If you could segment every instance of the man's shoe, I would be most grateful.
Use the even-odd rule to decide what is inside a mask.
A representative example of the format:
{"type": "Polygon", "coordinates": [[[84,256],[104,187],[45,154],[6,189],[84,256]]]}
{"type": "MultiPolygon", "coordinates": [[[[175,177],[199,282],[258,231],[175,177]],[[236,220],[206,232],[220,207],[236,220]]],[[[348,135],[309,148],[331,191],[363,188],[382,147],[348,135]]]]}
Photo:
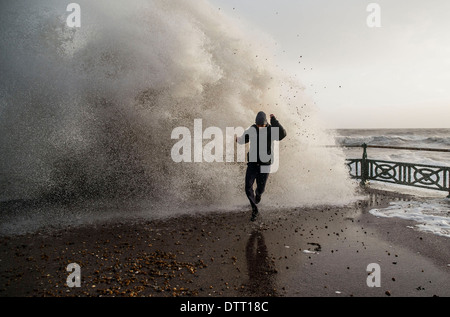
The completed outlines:
{"type": "Polygon", "coordinates": [[[255,208],[253,208],[251,220],[253,222],[255,221],[257,216],[259,212],[257,208],[256,209],[256,205],[255,208]]]}

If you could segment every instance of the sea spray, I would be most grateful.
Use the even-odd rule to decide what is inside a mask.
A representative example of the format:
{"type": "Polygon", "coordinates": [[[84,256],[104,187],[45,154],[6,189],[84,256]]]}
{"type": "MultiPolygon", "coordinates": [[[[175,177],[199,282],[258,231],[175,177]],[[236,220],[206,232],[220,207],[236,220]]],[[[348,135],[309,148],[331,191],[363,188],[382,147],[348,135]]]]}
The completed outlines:
{"type": "Polygon", "coordinates": [[[354,199],[354,185],[349,179],[343,155],[340,150],[320,147],[334,143],[334,137],[322,126],[313,102],[306,95],[301,84],[277,67],[270,39],[249,34],[241,25],[205,0],[136,0],[128,2],[106,1],[78,1],[82,16],[80,29],[66,26],[67,11],[60,1],[9,2],[1,4],[0,107],[0,200],[29,199],[62,202],[69,202],[102,199],[145,199],[161,211],[161,205],[171,212],[194,206],[206,207],[212,210],[248,205],[243,191],[246,163],[176,163],[171,158],[171,150],[175,142],[171,137],[172,130],[180,126],[192,129],[195,118],[203,120],[204,125],[217,127],[224,131],[228,127],[249,127],[260,110],[275,114],[288,132],[288,136],[280,145],[280,164],[278,172],[271,175],[263,202],[268,207],[282,207],[321,204],[342,204],[354,199]]]}

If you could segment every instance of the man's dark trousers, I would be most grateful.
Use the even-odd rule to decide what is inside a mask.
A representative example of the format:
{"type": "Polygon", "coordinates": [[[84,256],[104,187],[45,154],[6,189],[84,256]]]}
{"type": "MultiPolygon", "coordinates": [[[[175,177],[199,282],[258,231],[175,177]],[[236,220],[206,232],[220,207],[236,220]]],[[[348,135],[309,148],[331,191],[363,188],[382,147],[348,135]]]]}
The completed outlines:
{"type": "Polygon", "coordinates": [[[256,190],[256,195],[260,196],[264,193],[266,185],[269,175],[269,173],[261,173],[261,165],[257,163],[248,163],[245,182],[245,191],[253,210],[257,209],[256,204],[255,195],[255,191],[253,190],[253,186],[256,180],[257,187],[256,190]]]}

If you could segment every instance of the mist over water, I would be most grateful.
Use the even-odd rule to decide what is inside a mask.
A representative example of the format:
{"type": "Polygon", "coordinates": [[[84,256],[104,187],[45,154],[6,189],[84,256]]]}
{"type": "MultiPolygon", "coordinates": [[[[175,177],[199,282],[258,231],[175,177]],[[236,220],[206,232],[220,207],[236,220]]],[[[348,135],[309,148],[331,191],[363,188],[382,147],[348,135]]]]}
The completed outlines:
{"type": "Polygon", "coordinates": [[[97,199],[146,200],[157,206],[166,206],[168,210],[181,210],[188,206],[229,209],[248,205],[244,191],[245,163],[173,163],[170,150],[177,140],[171,140],[171,131],[177,127],[187,127],[193,131],[194,119],[202,119],[204,128],[212,126],[222,128],[251,126],[258,112],[274,113],[289,135],[280,145],[280,166],[277,173],[270,175],[266,193],[262,203],[266,206],[280,207],[319,204],[344,204],[354,198],[354,185],[349,179],[341,150],[319,147],[336,143],[321,123],[313,102],[306,96],[300,83],[279,70],[270,39],[229,18],[206,0],[179,1],[171,0],[136,0],[128,2],[106,1],[78,1],[81,7],[81,28],[69,28],[66,24],[66,5],[56,1],[2,1],[0,13],[0,44],[2,51],[0,58],[0,201],[23,199],[42,199],[54,201],[81,201],[97,199]]]}

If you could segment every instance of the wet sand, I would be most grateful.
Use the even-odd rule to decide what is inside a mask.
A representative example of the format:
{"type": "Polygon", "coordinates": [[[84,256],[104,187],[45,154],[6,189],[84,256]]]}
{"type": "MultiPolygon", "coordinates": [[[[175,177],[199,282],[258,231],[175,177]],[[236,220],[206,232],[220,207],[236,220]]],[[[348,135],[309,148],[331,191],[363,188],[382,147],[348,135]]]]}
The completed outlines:
{"type": "Polygon", "coordinates": [[[379,208],[393,200],[408,199],[408,196],[372,190],[366,193],[366,199],[345,207],[328,206],[275,211],[266,210],[261,202],[261,214],[255,223],[250,222],[250,211],[189,216],[161,220],[93,225],[49,233],[40,233],[0,238],[0,296],[40,297],[93,296],[115,296],[119,297],[142,296],[165,297],[179,296],[194,297],[359,297],[450,296],[450,239],[409,228],[411,222],[395,218],[389,219],[377,218],[367,212],[372,208],[379,208]],[[69,273],[65,268],[70,262],[81,265],[81,288],[69,288],[66,282],[69,273]],[[367,265],[377,263],[381,268],[380,287],[367,287],[367,265]]]}

